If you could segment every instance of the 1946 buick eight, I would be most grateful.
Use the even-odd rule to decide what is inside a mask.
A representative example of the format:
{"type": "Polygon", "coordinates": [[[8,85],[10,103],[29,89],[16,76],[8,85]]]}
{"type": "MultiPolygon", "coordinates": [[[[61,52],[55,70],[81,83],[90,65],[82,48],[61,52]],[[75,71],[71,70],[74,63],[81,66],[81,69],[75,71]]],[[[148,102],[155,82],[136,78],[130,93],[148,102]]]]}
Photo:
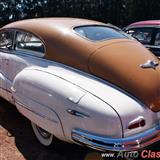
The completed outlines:
{"type": "Polygon", "coordinates": [[[38,139],[43,145],[48,146],[54,141],[54,136],[64,141],[85,145],[92,148],[103,151],[110,150],[119,151],[117,150],[127,151],[138,150],[155,142],[160,139],[160,126],[159,122],[160,118],[160,69],[158,59],[137,41],[132,39],[117,28],[113,26],[99,22],[81,19],[65,18],[42,18],[38,19],[25,20],[9,24],[0,29],[0,96],[14,104],[21,113],[30,120],[35,134],[38,139]]]}

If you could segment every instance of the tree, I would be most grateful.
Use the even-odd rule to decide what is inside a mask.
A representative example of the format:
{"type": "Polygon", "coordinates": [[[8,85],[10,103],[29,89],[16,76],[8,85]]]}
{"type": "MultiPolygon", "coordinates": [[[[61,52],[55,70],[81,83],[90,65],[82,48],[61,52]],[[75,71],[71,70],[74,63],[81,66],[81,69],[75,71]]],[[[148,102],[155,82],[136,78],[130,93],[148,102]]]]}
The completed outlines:
{"type": "Polygon", "coordinates": [[[41,17],[77,17],[84,18],[93,19],[113,24],[119,26],[124,26],[133,22],[141,20],[152,19],[160,19],[160,14],[159,10],[160,6],[160,1],[154,0],[98,0],[44,0],[0,0],[0,21],[2,26],[7,23],[14,21],[28,18],[41,17]]]}
{"type": "Polygon", "coordinates": [[[126,0],[127,15],[126,13],[127,18],[126,23],[129,23],[127,24],[137,21],[145,20],[156,19],[160,19],[160,14],[159,10],[160,6],[160,1],[154,0],[128,0],[127,2],[126,0]]]}

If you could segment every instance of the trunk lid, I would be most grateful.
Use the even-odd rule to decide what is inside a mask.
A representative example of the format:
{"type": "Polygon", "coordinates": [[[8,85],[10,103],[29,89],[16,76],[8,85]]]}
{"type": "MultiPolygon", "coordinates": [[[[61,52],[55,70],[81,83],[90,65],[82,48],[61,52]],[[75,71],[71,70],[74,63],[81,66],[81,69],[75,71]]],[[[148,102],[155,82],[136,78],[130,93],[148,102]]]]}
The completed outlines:
{"type": "Polygon", "coordinates": [[[96,50],[90,57],[88,66],[91,73],[115,84],[133,95],[139,99],[147,105],[151,110],[156,112],[160,110],[160,90],[159,92],[160,85],[159,80],[160,80],[159,76],[160,72],[159,65],[154,68],[142,68],[141,65],[146,63],[148,60],[159,63],[158,59],[149,51],[143,46],[139,43],[134,40],[130,40],[126,39],[122,40],[118,40],[113,40],[107,41],[96,50]]]}

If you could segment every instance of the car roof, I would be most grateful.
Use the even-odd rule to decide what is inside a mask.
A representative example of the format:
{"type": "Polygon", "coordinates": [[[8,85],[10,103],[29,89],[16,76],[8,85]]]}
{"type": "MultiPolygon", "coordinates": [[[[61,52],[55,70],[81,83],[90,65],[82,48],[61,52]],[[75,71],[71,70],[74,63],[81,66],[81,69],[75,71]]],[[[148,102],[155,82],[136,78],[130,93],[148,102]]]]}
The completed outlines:
{"type": "Polygon", "coordinates": [[[141,21],[130,24],[128,27],[137,26],[137,27],[140,26],[160,26],[160,20],[148,20],[146,21],[141,21]]]}
{"type": "MultiPolygon", "coordinates": [[[[57,43],[65,45],[65,44],[63,43],[67,41],[66,45],[70,44],[67,42],[73,43],[73,40],[76,45],[77,46],[73,46],[72,44],[72,47],[80,48],[79,43],[87,45],[89,45],[91,42],[87,40],[87,41],[76,33],[73,29],[75,27],[91,25],[103,25],[110,26],[110,25],[92,20],[77,18],[53,17],[55,18],[39,18],[22,20],[5,25],[2,29],[18,29],[24,31],[29,32],[36,35],[38,37],[46,44],[44,45],[48,47],[46,48],[53,48],[50,46],[53,46],[53,41],[55,44],[57,43]],[[52,40],[52,45],[51,43],[52,40]]],[[[47,51],[46,55],[50,54],[51,49],[49,49],[49,52],[47,51]]]]}
{"type": "MultiPolygon", "coordinates": [[[[51,40],[59,41],[57,40],[59,39],[65,39],[73,37],[78,41],[80,37],[80,36],[73,31],[74,26],[75,27],[91,25],[105,25],[110,26],[110,25],[92,20],[83,19],[79,18],[63,18],[56,17],[52,18],[39,18],[22,20],[5,25],[2,29],[17,29],[22,30],[35,34],[35,35],[43,40],[48,44],[45,45],[50,44],[46,41],[51,40]]],[[[89,41],[85,43],[88,43],[89,45],[89,41]]]]}
{"type": "Polygon", "coordinates": [[[9,24],[3,27],[4,28],[13,28],[26,29],[31,31],[32,33],[35,29],[39,28],[37,29],[41,28],[43,30],[47,29],[47,30],[51,28],[52,29],[57,27],[70,28],[77,26],[86,25],[106,25],[106,24],[92,20],[83,19],[77,18],[36,18],[34,19],[30,19],[22,20],[15,22],[9,24]]]}
{"type": "Polygon", "coordinates": [[[76,18],[35,18],[37,19],[33,19],[23,20],[11,23],[3,27],[2,29],[18,29],[23,31],[23,30],[34,34],[40,38],[42,40],[45,45],[45,56],[44,58],[51,60],[52,60],[78,68],[80,68],[84,70],[88,70],[87,61],[88,63],[88,58],[93,51],[97,48],[96,44],[79,36],[73,29],[75,27],[87,25],[104,25],[108,26],[107,24],[91,20],[76,18]]]}

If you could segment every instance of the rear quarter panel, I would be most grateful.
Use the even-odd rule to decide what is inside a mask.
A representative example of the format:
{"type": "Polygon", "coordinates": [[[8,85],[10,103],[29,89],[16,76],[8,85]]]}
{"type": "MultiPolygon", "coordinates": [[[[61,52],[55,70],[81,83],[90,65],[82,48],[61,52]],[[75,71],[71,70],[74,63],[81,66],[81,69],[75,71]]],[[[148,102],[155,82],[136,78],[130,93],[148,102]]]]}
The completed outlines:
{"type": "Polygon", "coordinates": [[[119,138],[122,137],[122,130],[120,121],[118,116],[114,110],[108,105],[102,101],[98,98],[92,95],[85,90],[66,80],[62,77],[55,76],[55,75],[45,71],[40,70],[37,66],[37,69],[30,69],[32,68],[25,69],[17,75],[14,81],[12,89],[16,105],[18,109],[22,114],[35,123],[53,134],[57,137],[63,140],[67,141],[71,141],[71,133],[72,129],[78,128],[92,133],[96,133],[102,135],[106,135],[110,137],[115,137],[119,138]],[[72,115],[67,112],[68,109],[76,110],[88,116],[84,118],[78,117],[72,115]],[[113,127],[112,123],[115,123],[115,126],[113,127]],[[113,130],[109,130],[112,126],[113,130]]]}

